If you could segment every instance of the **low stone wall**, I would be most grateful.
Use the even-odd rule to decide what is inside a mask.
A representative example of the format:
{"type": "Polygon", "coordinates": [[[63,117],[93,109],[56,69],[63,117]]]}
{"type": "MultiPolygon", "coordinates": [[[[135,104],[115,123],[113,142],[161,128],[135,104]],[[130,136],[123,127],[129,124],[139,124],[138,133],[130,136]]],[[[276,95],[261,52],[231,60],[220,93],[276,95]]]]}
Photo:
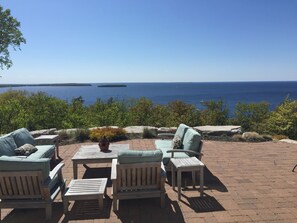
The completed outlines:
{"type": "MultiPolygon", "coordinates": [[[[228,125],[230,126],[199,126],[193,127],[194,129],[204,136],[232,136],[235,134],[241,134],[241,126],[234,126],[228,125]]],[[[159,127],[159,128],[151,126],[128,126],[124,128],[123,129],[127,132],[128,136],[128,137],[135,138],[142,138],[144,130],[147,129],[157,136],[157,134],[162,133],[175,133],[177,127],[159,127]]],[[[33,131],[31,133],[34,137],[38,137],[39,135],[43,135],[58,134],[62,132],[66,132],[68,134],[73,134],[80,129],[75,128],[71,129],[66,129],[58,130],[54,128],[51,129],[45,129],[33,131]]],[[[88,129],[91,130],[97,128],[104,128],[102,127],[94,127],[88,129]]],[[[108,127],[114,128],[118,128],[118,126],[110,126],[108,127]]]]}

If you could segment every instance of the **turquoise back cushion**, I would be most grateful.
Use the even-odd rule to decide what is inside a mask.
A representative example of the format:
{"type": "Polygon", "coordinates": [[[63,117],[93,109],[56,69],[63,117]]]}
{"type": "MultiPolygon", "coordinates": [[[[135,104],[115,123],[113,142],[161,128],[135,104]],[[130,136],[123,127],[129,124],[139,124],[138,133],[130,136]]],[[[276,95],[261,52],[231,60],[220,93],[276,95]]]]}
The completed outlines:
{"type": "Polygon", "coordinates": [[[14,150],[18,147],[17,146],[14,141],[13,137],[10,135],[6,135],[8,136],[0,137],[0,156],[15,156],[16,154],[14,150]]]}
{"type": "Polygon", "coordinates": [[[179,137],[182,141],[186,132],[189,128],[188,126],[184,124],[180,124],[176,131],[174,138],[175,137],[179,137]]]}
{"type": "Polygon", "coordinates": [[[125,151],[120,151],[118,155],[118,162],[121,164],[140,163],[151,162],[161,162],[163,155],[162,151],[160,150],[141,151],[137,150],[127,150],[125,151]]]}
{"type": "Polygon", "coordinates": [[[199,150],[199,147],[201,139],[201,135],[196,131],[192,129],[188,129],[186,133],[185,134],[183,141],[183,149],[186,150],[191,150],[197,152],[201,152],[197,150],[199,150]]]}
{"type": "Polygon", "coordinates": [[[29,131],[25,128],[21,128],[21,129],[16,130],[13,132],[12,133],[13,139],[14,137],[15,145],[16,143],[17,147],[19,147],[27,143],[27,144],[36,145],[34,138],[32,136],[29,131]]]}
{"type": "Polygon", "coordinates": [[[40,170],[42,171],[42,175],[44,180],[49,176],[50,168],[50,159],[48,158],[42,158],[35,160],[30,160],[26,158],[11,157],[3,156],[4,157],[0,157],[0,167],[1,171],[29,171],[40,170]]]}

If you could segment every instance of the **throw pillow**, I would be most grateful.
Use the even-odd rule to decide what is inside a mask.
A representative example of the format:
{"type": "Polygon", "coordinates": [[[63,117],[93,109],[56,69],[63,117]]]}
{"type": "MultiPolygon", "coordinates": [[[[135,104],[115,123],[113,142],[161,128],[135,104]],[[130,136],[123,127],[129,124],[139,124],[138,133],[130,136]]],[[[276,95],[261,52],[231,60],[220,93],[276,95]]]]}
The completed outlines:
{"type": "Polygon", "coordinates": [[[181,138],[179,136],[175,136],[172,141],[173,145],[172,144],[173,149],[183,149],[183,146],[181,138]]]}
{"type": "Polygon", "coordinates": [[[30,144],[25,144],[21,146],[16,149],[15,148],[15,153],[18,155],[28,156],[33,153],[37,151],[37,148],[34,146],[30,144]]]}

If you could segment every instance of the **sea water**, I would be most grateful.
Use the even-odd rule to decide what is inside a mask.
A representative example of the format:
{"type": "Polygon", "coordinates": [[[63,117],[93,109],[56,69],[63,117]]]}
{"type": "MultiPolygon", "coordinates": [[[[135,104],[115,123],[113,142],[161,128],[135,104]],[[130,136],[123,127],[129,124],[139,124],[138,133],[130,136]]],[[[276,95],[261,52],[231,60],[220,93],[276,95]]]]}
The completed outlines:
{"type": "Polygon", "coordinates": [[[37,92],[41,91],[69,102],[73,99],[81,96],[84,101],[85,105],[91,105],[98,99],[106,100],[112,97],[116,100],[128,100],[132,98],[137,99],[141,97],[145,97],[157,104],[166,104],[172,101],[180,100],[190,104],[193,104],[200,109],[204,109],[202,102],[213,100],[217,101],[222,99],[229,109],[231,114],[234,110],[238,102],[247,103],[268,102],[272,111],[275,107],[285,100],[286,96],[293,100],[297,99],[297,82],[293,81],[291,82],[222,82],[194,83],[120,83],[126,85],[126,87],[98,87],[99,83],[94,83],[90,86],[36,86],[18,87],[0,88],[0,93],[10,90],[25,90],[31,92],[37,92]]]}

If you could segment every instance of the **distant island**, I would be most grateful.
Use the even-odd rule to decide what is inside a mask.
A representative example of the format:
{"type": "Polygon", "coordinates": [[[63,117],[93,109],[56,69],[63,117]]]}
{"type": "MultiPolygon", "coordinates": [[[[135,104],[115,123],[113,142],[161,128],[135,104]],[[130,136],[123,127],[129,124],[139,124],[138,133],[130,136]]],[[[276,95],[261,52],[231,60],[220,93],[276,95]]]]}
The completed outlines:
{"type": "Polygon", "coordinates": [[[125,84],[105,84],[101,85],[96,86],[98,87],[127,87],[127,85],[125,84]]]}
{"type": "Polygon", "coordinates": [[[71,86],[92,86],[92,84],[76,83],[66,83],[60,84],[61,83],[57,84],[0,84],[0,88],[9,87],[28,87],[45,86],[56,86],[60,87],[71,86]]]}

